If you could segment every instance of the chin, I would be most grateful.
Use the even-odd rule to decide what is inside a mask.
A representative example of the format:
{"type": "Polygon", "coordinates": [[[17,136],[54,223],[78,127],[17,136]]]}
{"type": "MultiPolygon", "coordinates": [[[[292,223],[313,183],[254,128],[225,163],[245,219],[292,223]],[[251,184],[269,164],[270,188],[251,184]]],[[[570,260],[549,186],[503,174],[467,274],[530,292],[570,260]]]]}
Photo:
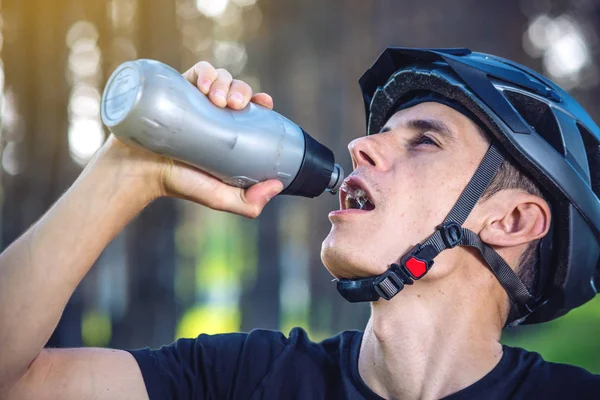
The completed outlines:
{"type": "Polygon", "coordinates": [[[334,244],[334,239],[331,239],[331,234],[322,242],[321,251],[321,259],[323,264],[333,277],[338,278],[349,278],[348,273],[355,268],[349,262],[351,258],[346,251],[342,251],[342,249],[334,244]]]}
{"type": "Polygon", "coordinates": [[[321,252],[321,260],[328,271],[336,278],[351,278],[366,277],[380,274],[386,270],[389,263],[379,259],[377,252],[378,246],[370,241],[359,238],[352,239],[340,237],[334,226],[329,234],[322,243],[321,252]]]}

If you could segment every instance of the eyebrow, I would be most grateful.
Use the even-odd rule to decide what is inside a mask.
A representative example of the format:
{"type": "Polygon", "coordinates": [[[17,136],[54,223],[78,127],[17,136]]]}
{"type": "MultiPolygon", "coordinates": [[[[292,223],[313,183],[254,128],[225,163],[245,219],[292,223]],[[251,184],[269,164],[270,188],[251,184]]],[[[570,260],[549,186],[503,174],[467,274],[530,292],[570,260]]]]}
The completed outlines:
{"type": "MultiPolygon", "coordinates": [[[[449,141],[456,141],[456,136],[449,126],[442,121],[437,119],[411,119],[404,123],[403,125],[408,128],[422,132],[431,131],[438,133],[441,137],[449,141]]],[[[390,131],[392,129],[388,126],[389,127],[384,127],[381,131],[381,133],[390,131]]]]}

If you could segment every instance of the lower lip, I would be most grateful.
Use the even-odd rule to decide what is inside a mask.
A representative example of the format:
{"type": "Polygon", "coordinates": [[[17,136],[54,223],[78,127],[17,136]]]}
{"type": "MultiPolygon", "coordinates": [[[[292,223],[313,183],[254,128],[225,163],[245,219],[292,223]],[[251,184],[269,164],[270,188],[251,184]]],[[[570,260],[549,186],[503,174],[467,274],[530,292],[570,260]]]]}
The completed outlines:
{"type": "Polygon", "coordinates": [[[343,209],[345,210],[336,210],[329,213],[329,218],[337,218],[355,215],[363,214],[371,212],[372,210],[349,209],[348,209],[343,209]]]}

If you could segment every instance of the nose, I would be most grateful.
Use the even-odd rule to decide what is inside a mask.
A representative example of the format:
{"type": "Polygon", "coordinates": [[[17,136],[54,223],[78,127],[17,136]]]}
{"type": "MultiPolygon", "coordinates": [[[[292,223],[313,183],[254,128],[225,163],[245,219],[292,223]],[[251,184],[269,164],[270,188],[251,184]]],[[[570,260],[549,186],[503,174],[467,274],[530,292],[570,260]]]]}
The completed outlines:
{"type": "Polygon", "coordinates": [[[366,166],[381,167],[383,163],[381,155],[377,150],[377,147],[374,138],[370,136],[365,136],[353,140],[349,143],[348,148],[353,164],[353,170],[360,166],[366,166]]]}

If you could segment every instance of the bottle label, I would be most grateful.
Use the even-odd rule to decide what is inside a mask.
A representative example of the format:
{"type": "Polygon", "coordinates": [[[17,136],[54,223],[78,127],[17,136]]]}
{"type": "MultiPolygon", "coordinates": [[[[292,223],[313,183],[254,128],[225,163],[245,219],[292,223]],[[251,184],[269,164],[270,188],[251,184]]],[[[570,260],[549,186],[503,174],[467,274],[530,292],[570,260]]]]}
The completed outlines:
{"type": "Polygon", "coordinates": [[[119,70],[117,70],[106,88],[102,101],[102,116],[105,124],[109,126],[118,124],[128,113],[134,107],[141,84],[141,77],[137,68],[130,66],[124,66],[119,70]]]}

